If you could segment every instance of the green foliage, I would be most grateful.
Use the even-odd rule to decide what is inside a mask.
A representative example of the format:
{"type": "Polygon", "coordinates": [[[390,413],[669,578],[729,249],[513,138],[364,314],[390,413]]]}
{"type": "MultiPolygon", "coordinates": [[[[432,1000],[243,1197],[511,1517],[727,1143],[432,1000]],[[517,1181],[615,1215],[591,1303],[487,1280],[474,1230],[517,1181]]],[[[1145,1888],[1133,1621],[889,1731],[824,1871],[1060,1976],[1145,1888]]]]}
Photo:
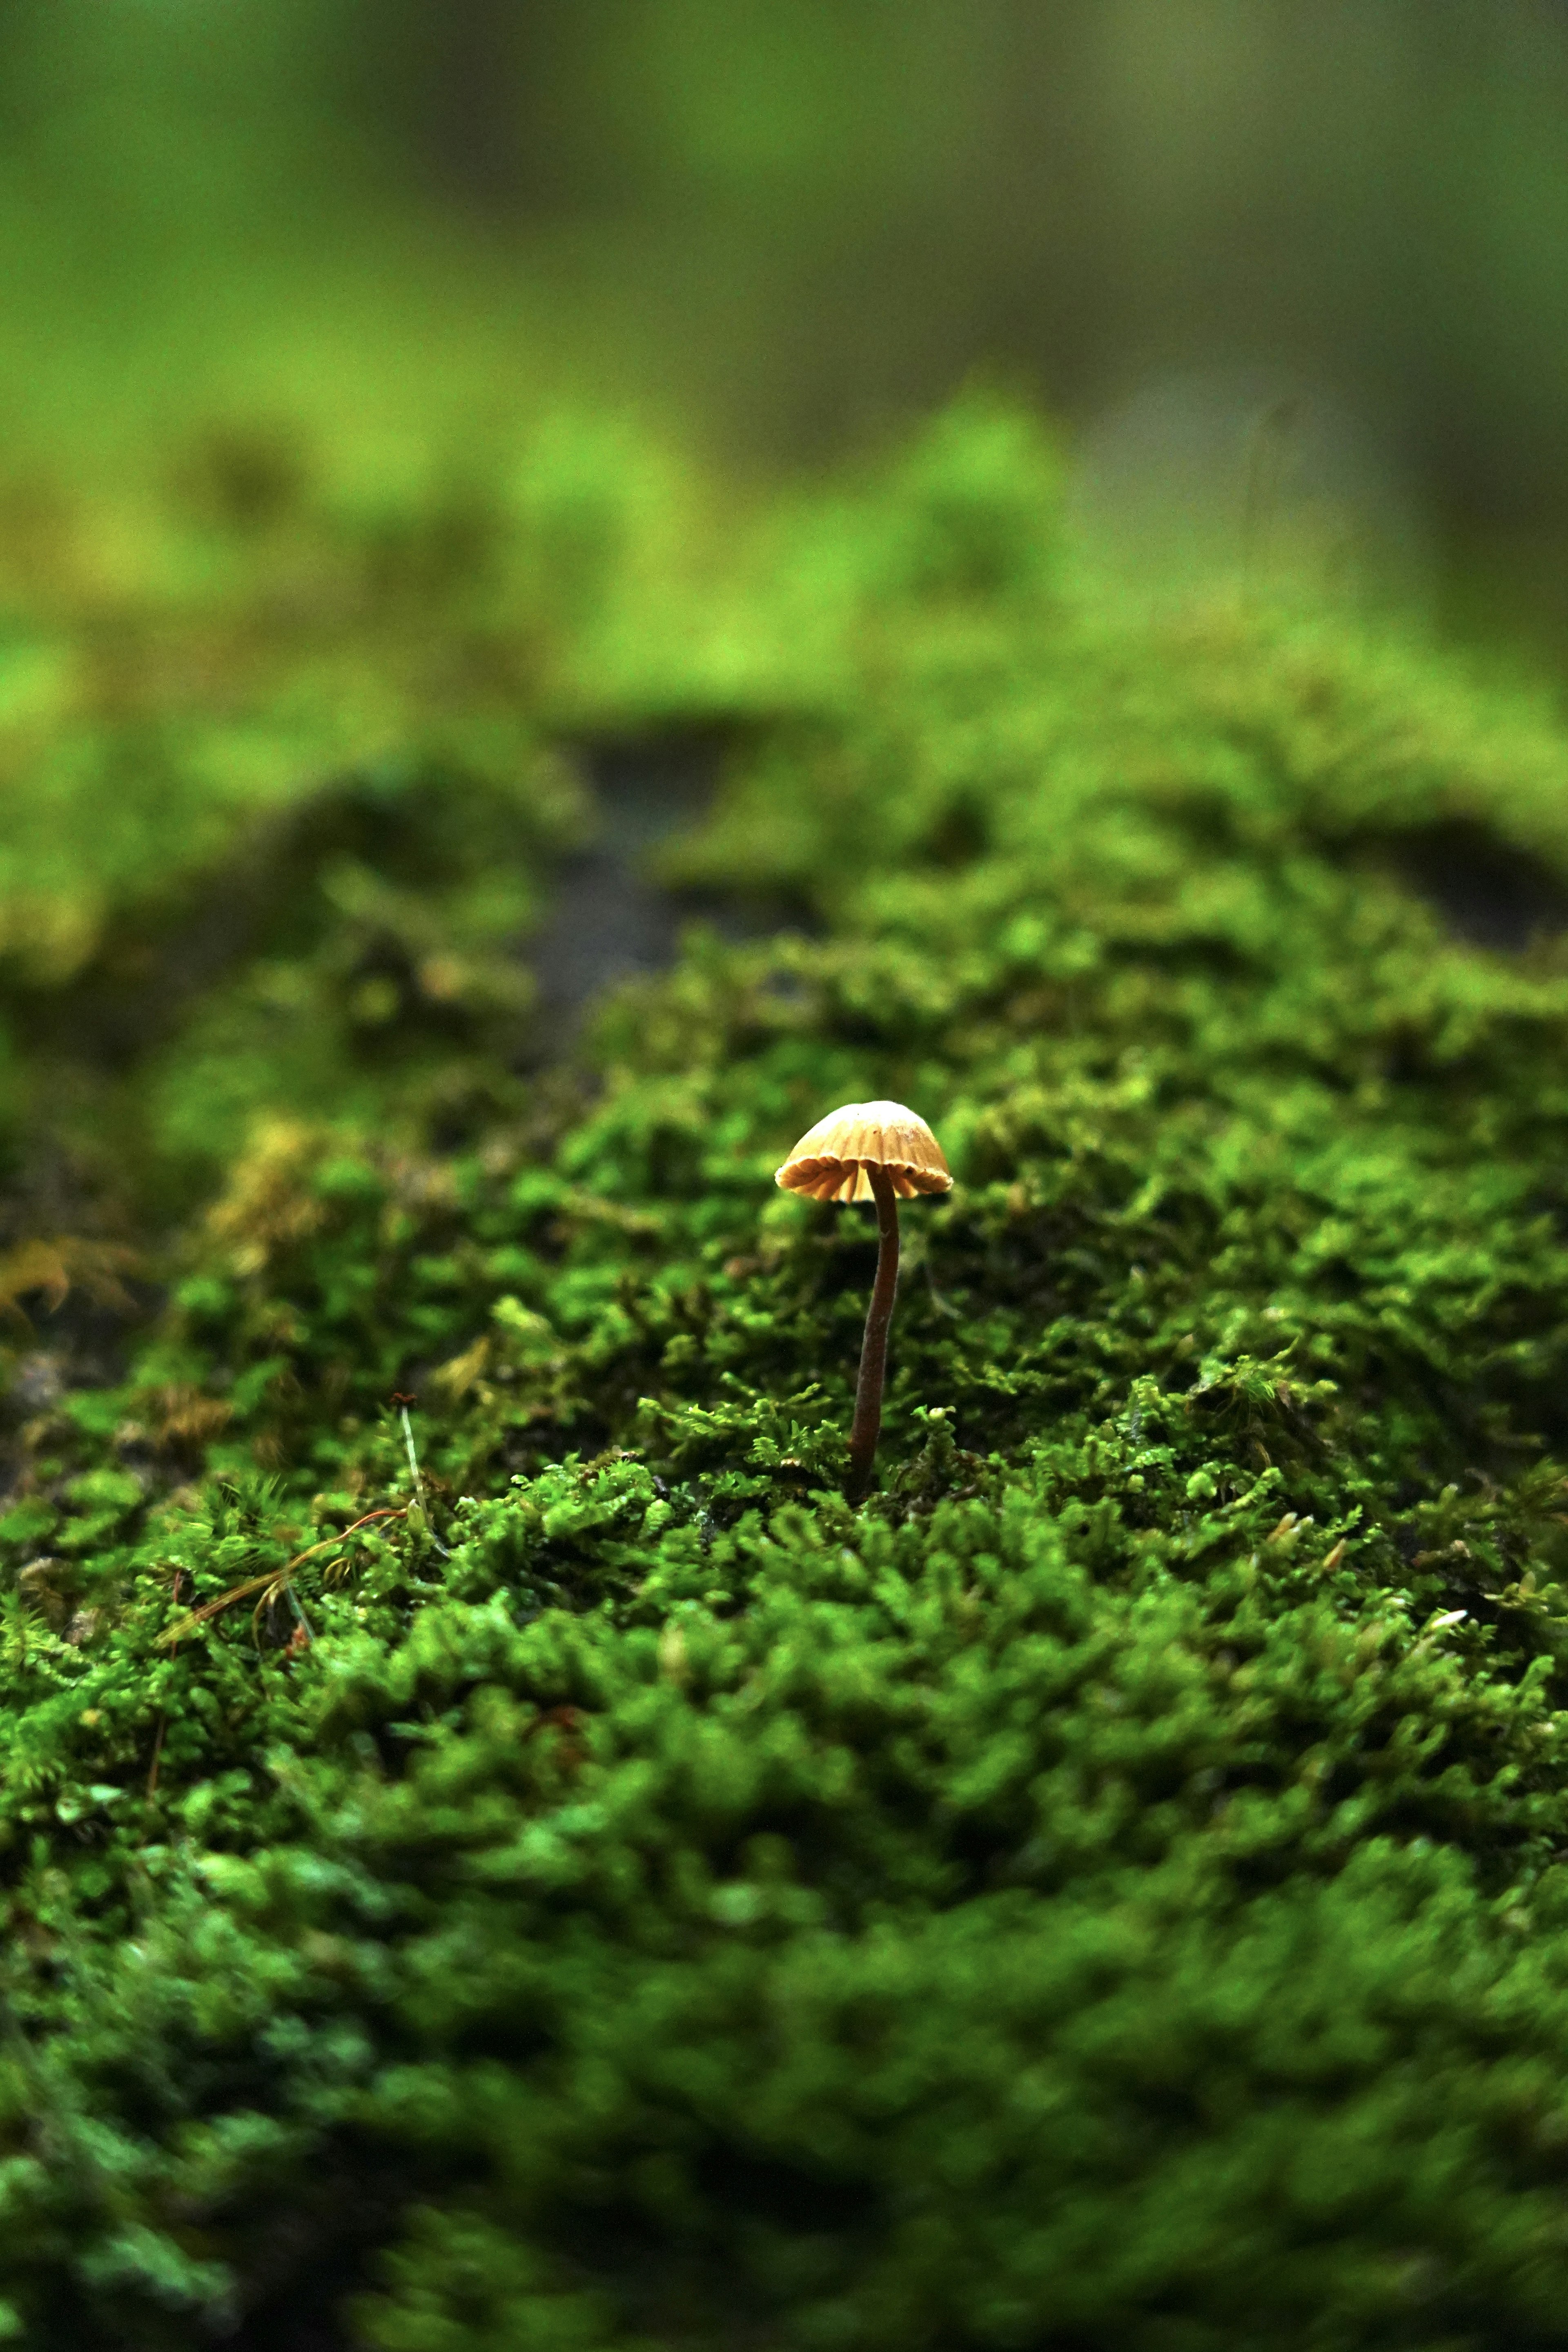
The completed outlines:
{"type": "MultiPolygon", "coordinates": [[[[147,950],[144,1006],[192,976],[119,1077],[128,1147],[76,1230],[17,1231],[9,1372],[0,1869],[9,1931],[0,2094],[0,2291],[14,2336],[97,2345],[341,2340],[395,2352],[758,2343],[863,2347],[1548,2347],[1565,2340],[1568,2001],[1564,954],[1550,938],[1503,954],[1456,937],[1412,881],[1458,845],[1553,894],[1568,876],[1560,732],[1541,714],[1459,683],[1431,656],[1229,599],[1176,611],[1110,610],[1077,581],[1055,519],[1053,455],[1027,421],[976,395],[876,477],[704,539],[677,480],[613,435],[559,425],[463,539],[411,520],[351,649],[374,699],[416,635],[431,698],[397,704],[396,755],[278,795],[250,933],[207,964],[189,942],[240,822],[150,890],[106,843],[100,915],[72,961],[19,950],[6,1003],[21,1066],[79,1108],[100,1081],[67,1079],[123,937],[147,950]],[[519,1076],[510,929],[584,818],[542,747],[563,726],[728,725],[716,805],[665,855],[670,884],[749,887],[800,921],[747,943],[694,928],[674,969],[608,999],[575,1059],[519,1076]],[[879,1094],[913,1102],[949,1150],[955,1192],[910,1207],[879,1492],[857,1512],[837,1492],[874,1237],[868,1219],[777,1194],[783,1150],[834,1102],[879,1094]],[[511,679],[527,772],[432,745],[471,713],[474,609],[511,679]],[[114,1292],[108,1201],[169,1286],[155,1307],[114,1292]],[[445,1031],[415,984],[444,955],[477,976],[445,1031]],[[554,579],[554,646],[522,661],[554,579]],[[394,1399],[414,1392],[420,1496],[394,1399]]],[[[271,577],[259,552],[234,573],[242,635],[271,577]]]]}

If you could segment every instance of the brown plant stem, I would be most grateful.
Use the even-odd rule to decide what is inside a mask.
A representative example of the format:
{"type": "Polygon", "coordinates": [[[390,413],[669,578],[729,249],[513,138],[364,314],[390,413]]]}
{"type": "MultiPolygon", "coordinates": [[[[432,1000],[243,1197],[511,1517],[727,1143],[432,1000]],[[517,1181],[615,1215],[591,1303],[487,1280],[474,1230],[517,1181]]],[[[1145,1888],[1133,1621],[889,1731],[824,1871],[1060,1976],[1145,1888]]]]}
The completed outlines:
{"type": "Polygon", "coordinates": [[[887,1170],[869,1165],[866,1171],[877,1204],[879,1244],[877,1271],[865,1328],[849,1446],[849,1470],[845,1487],[846,1500],[858,1505],[869,1490],[880,1429],[888,1339],[896,1297],[900,1254],[897,1195],[887,1170]]]}

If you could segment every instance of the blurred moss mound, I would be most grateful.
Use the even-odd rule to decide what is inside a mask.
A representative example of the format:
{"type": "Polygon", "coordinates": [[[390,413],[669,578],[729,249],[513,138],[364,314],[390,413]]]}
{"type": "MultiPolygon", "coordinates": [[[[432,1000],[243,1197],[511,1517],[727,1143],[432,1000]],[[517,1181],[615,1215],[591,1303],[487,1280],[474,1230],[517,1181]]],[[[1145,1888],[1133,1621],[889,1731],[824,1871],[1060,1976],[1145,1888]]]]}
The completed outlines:
{"type": "Polygon", "coordinates": [[[216,446],[164,505],[13,533],[0,710],[10,810],[0,889],[11,1114],[0,1864],[6,1916],[0,2118],[0,2329],[19,2344],[610,2347],[1522,2347],[1568,2343],[1568,1660],[1567,1185],[1568,741],[1552,719],[1388,638],[1226,590],[1136,610],[1097,593],[1059,527],[1053,452],[1027,417],[976,397],[866,476],[744,513],[625,432],[563,419],[486,474],[380,509],[332,502],[266,446],[216,446]],[[581,1048],[550,1058],[522,952],[558,860],[595,823],[569,745],[665,731],[728,747],[713,808],[662,853],[667,887],[793,908],[789,926],[738,944],[697,926],[674,968],[605,1001],[581,1048]],[[773,1167],[822,1111],[872,1094],[909,1099],[942,1137],[958,1189],[911,1212],[879,1490],[859,1514],[837,1498],[871,1221],[776,1195],[773,1167]]]}

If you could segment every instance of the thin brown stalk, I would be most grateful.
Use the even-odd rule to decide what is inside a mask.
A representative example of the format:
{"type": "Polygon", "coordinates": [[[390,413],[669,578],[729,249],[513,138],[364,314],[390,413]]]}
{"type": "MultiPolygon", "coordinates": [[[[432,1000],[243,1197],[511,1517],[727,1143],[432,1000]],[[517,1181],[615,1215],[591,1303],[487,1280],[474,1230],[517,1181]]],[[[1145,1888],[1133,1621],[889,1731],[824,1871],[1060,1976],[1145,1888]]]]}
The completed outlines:
{"type": "Polygon", "coordinates": [[[279,1569],[271,1570],[245,1580],[189,1612],[158,1637],[160,1644],[174,1645],[186,1635],[240,1600],[258,1592],[273,1599],[288,1589],[289,1580],[299,1567],[320,1553],[335,1549],[361,1528],[376,1521],[405,1517],[407,1506],[380,1508],[366,1514],[342,1530],[302,1550],[279,1569]]]}
{"type": "Polygon", "coordinates": [[[879,1241],[878,1265],[865,1328],[849,1445],[849,1469],[845,1489],[847,1500],[858,1505],[869,1489],[880,1430],[889,1332],[896,1297],[900,1250],[897,1197],[891,1178],[885,1169],[870,1164],[866,1171],[877,1205],[879,1241]]]}

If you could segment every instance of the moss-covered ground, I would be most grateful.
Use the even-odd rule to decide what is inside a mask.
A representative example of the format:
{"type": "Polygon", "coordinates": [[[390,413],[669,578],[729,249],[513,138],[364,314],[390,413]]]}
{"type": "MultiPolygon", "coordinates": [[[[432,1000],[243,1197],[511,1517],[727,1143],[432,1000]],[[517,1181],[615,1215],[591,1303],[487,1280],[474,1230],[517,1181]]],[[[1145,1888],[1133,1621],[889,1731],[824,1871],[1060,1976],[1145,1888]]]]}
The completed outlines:
{"type": "Polygon", "coordinates": [[[1568,955],[1548,919],[1568,890],[1568,740],[1552,712],[1372,625],[1229,589],[1131,606],[1064,539],[1051,448],[1026,417],[974,399],[866,476],[738,515],[627,436],[562,422],[490,471],[374,509],[335,499],[269,443],[215,443],[159,502],[17,509],[0,648],[0,1000],[7,1030],[1,1775],[0,2336],[29,2347],[368,2347],[374,2352],[621,2352],[710,2346],[848,2352],[1487,2352],[1568,2344],[1568,955]],[[664,885],[791,913],[745,940],[695,923],[673,968],[616,991],[569,1045],[531,992],[526,948],[560,863],[595,825],[581,747],[663,735],[723,750],[712,811],[663,850],[664,885]],[[910,1210],[879,1488],[858,1512],[837,1496],[873,1221],[777,1194],[772,1171],[819,1114],[868,1095],[909,1101],[942,1138],[957,1189],[910,1210]]]}

